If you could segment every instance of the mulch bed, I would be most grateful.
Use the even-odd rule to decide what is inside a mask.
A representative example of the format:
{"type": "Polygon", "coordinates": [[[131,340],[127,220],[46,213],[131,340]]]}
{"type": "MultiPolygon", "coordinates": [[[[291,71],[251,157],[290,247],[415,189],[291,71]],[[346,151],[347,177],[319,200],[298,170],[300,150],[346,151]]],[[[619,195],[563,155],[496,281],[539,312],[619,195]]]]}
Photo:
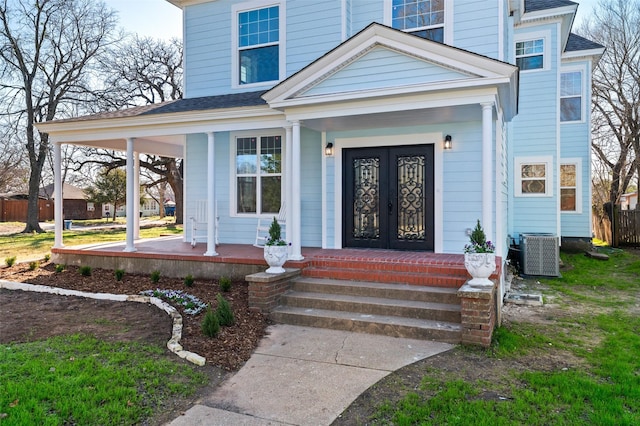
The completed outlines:
{"type": "MultiPolygon", "coordinates": [[[[82,276],[77,267],[70,266],[62,272],[55,272],[55,265],[48,261],[32,272],[26,263],[0,269],[0,279],[97,293],[136,294],[146,290],[163,289],[181,290],[195,296],[215,309],[217,293],[221,293],[233,309],[235,324],[229,327],[223,327],[216,338],[207,337],[200,331],[205,312],[194,315],[186,314],[183,307],[170,303],[178,309],[183,318],[182,344],[184,349],[205,357],[208,364],[232,371],[239,369],[249,358],[263,336],[269,320],[260,313],[250,310],[248,306],[248,285],[244,282],[233,282],[230,291],[222,292],[216,280],[197,279],[192,287],[187,287],[182,279],[160,277],[159,283],[153,283],[150,276],[125,274],[122,281],[117,281],[113,271],[98,269],[91,270],[91,276],[82,276]]],[[[170,338],[170,321],[165,313],[150,305],[144,306],[131,302],[107,302],[61,296],[31,294],[27,292],[3,290],[0,294],[2,314],[13,318],[12,322],[4,321],[0,328],[0,342],[25,340],[28,336],[37,337],[43,334],[55,335],[54,324],[62,331],[83,325],[80,331],[91,331],[91,321],[80,315],[80,311],[99,317],[101,323],[106,324],[110,321],[121,321],[124,315],[133,327],[121,328],[114,335],[126,332],[141,340],[149,340],[146,336],[160,330],[165,342],[170,338]],[[41,312],[48,306],[46,316],[41,312]],[[144,336],[136,336],[136,329],[144,336]],[[138,322],[146,323],[143,328],[138,322]],[[62,299],[66,302],[54,302],[62,299]]]]}

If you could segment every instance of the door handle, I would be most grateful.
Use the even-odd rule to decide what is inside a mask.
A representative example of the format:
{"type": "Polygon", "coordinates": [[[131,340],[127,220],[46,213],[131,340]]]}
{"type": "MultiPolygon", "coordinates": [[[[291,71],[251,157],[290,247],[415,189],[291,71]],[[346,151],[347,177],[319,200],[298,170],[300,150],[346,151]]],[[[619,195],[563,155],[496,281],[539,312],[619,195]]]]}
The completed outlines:
{"type": "Polygon", "coordinates": [[[390,216],[393,212],[393,204],[392,202],[388,202],[388,214],[390,214],[390,216]]]}

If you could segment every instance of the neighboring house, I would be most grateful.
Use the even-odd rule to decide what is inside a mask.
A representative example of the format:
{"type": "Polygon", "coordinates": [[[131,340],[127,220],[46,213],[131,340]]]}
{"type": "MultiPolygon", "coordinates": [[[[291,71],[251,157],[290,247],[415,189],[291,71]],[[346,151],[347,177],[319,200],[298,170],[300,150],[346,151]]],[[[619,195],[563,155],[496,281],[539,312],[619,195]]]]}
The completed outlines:
{"type": "MultiPolygon", "coordinates": [[[[99,203],[94,203],[86,200],[86,194],[84,190],[78,187],[65,183],[62,190],[63,202],[63,211],[64,219],[69,220],[78,220],[97,219],[101,218],[101,213],[102,205],[99,203]]],[[[40,197],[50,200],[55,200],[54,184],[50,184],[40,189],[40,197]]]]}
{"type": "MultiPolygon", "coordinates": [[[[160,212],[160,207],[157,201],[150,197],[146,196],[145,195],[139,209],[140,217],[159,216],[160,212]]],[[[114,209],[113,204],[109,203],[103,205],[102,217],[112,217],[114,209]]],[[[122,217],[126,216],[126,205],[121,205],[116,210],[116,217],[122,217]]]]}
{"type": "MultiPolygon", "coordinates": [[[[343,248],[358,247],[461,253],[478,218],[504,263],[511,243],[527,233],[548,233],[566,240],[591,240],[590,139],[591,72],[604,47],[570,33],[578,4],[567,0],[468,0],[411,2],[400,0],[259,0],[253,1],[167,0],[184,10],[185,99],[86,117],[37,124],[39,131],[48,132],[57,152],[67,143],[126,150],[130,198],[140,181],[133,169],[139,152],[185,158],[185,219],[205,203],[209,218],[219,217],[219,243],[253,244],[257,219],[274,217],[284,203],[291,260],[302,259],[301,247],[343,248]]],[[[215,255],[214,232],[207,232],[207,255],[215,255]]],[[[133,234],[129,234],[126,251],[134,251],[133,234]]]]}
{"type": "Polygon", "coordinates": [[[634,192],[636,193],[628,193],[621,195],[620,206],[621,206],[621,210],[633,210],[637,209],[638,203],[638,191],[634,192]]]}

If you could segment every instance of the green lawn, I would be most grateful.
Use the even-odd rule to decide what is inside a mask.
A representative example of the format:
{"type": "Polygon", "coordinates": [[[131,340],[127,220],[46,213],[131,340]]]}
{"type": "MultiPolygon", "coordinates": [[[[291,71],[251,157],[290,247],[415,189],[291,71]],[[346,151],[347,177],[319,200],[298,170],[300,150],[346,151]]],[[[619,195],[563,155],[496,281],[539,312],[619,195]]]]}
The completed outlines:
{"type": "MultiPolygon", "coordinates": [[[[34,233],[30,234],[19,233],[0,236],[0,262],[4,262],[6,258],[15,256],[19,262],[24,260],[42,258],[49,252],[54,243],[54,234],[52,230],[41,234],[34,233]]],[[[70,246],[95,243],[104,243],[118,241],[123,241],[127,238],[125,228],[109,229],[84,229],[75,226],[70,230],[64,230],[63,235],[64,246],[70,246]]],[[[166,225],[144,228],[140,229],[140,238],[153,238],[163,235],[182,234],[182,227],[174,225],[166,225]]],[[[105,223],[103,219],[100,223],[105,223]]]]}
{"type": "Polygon", "coordinates": [[[58,337],[29,343],[0,344],[0,425],[60,425],[64,424],[95,425],[119,424],[123,425],[138,424],[153,414],[160,406],[170,405],[172,397],[190,395],[208,380],[196,367],[162,356],[164,348],[132,343],[108,343],[89,336],[74,335],[58,337]]]}
{"type": "Polygon", "coordinates": [[[638,306],[640,291],[640,256],[619,250],[602,249],[610,255],[610,261],[599,261],[580,255],[563,255],[564,269],[561,278],[540,280],[545,287],[545,296],[559,304],[560,314],[542,323],[516,322],[496,330],[493,347],[479,357],[506,366],[504,373],[510,377],[508,381],[468,380],[462,375],[449,371],[426,371],[419,389],[409,393],[397,403],[383,403],[371,420],[373,424],[416,425],[551,425],[636,425],[640,424],[640,318],[638,306]],[[536,369],[536,360],[546,356],[554,356],[573,360],[577,367],[554,370],[536,369]],[[484,398],[487,392],[502,395],[502,398],[484,398]],[[515,365],[528,365],[525,370],[506,367],[515,365]]]}

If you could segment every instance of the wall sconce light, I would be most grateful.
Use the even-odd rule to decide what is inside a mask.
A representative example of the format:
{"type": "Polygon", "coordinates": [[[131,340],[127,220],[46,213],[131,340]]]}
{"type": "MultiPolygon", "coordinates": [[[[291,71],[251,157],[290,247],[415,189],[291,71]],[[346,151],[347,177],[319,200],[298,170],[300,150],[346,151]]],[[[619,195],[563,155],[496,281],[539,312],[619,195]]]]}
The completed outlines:
{"type": "Polygon", "coordinates": [[[448,150],[452,149],[452,139],[451,135],[446,135],[444,141],[443,145],[443,149],[448,150]]]}
{"type": "Polygon", "coordinates": [[[326,156],[333,156],[334,153],[333,144],[332,142],[328,142],[325,148],[325,152],[324,150],[326,156]]]}

